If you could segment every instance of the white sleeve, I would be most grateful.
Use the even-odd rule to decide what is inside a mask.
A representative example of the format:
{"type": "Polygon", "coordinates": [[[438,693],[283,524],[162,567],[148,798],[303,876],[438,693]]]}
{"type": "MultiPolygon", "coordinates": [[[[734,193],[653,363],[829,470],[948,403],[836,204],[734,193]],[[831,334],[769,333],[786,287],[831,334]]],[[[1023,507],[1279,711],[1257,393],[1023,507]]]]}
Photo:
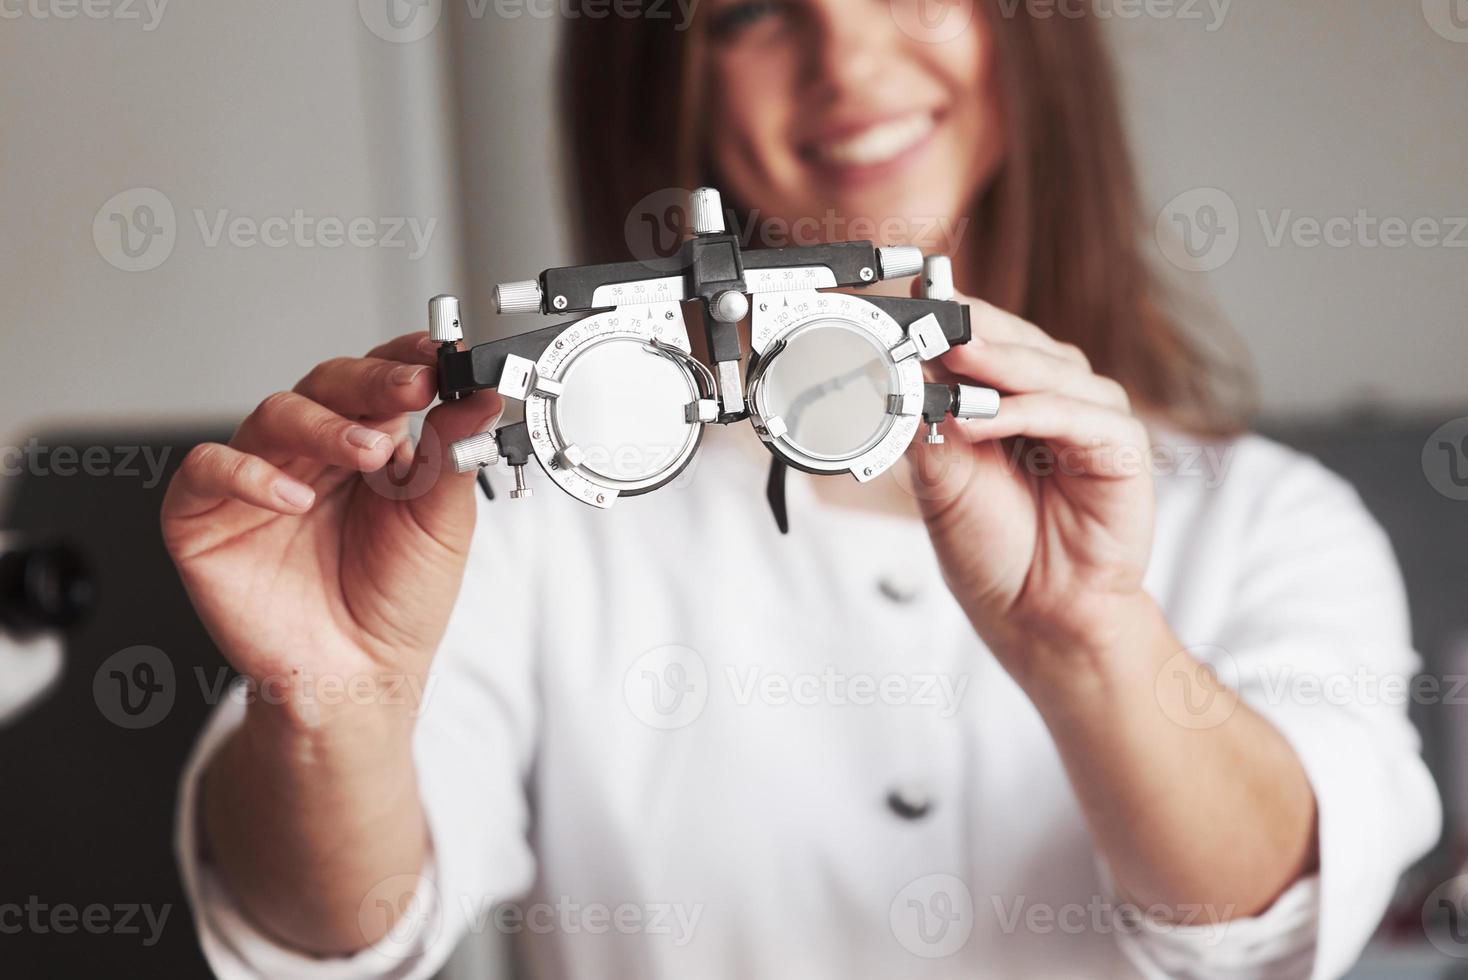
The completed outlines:
{"type": "Polygon", "coordinates": [[[1312,786],[1318,807],[1320,872],[1295,883],[1263,914],[1214,926],[1175,928],[1151,921],[1117,934],[1126,954],[1148,977],[1243,978],[1335,978],[1356,961],[1389,903],[1401,874],[1438,839],[1442,812],[1435,785],[1420,756],[1419,738],[1406,713],[1419,660],[1412,649],[1405,592],[1390,543],[1351,487],[1312,459],[1296,457],[1273,475],[1268,493],[1254,501],[1224,625],[1211,663],[1220,679],[1239,689],[1244,702],[1278,728],[1298,756],[1312,786]]]}
{"type": "MultiPolygon", "coordinates": [[[[238,689],[218,707],[190,756],[182,781],[176,824],[177,857],[203,950],[214,973],[225,980],[261,977],[312,980],[356,980],[361,977],[415,980],[432,976],[448,958],[467,929],[482,931],[491,923],[494,904],[523,894],[534,874],[534,860],[528,843],[529,817],[526,792],[537,729],[534,620],[530,572],[516,548],[531,531],[508,526],[504,508],[481,508],[469,566],[446,636],[424,688],[423,707],[415,733],[415,757],[432,843],[430,862],[419,874],[410,910],[383,941],[348,958],[321,959],[285,948],[254,926],[239,909],[199,846],[197,799],[199,780],[213,755],[242,720],[246,705],[238,689]]],[[[374,895],[364,896],[360,914],[371,915],[374,895]]],[[[403,883],[394,881],[390,890],[400,896],[403,883]]]]}

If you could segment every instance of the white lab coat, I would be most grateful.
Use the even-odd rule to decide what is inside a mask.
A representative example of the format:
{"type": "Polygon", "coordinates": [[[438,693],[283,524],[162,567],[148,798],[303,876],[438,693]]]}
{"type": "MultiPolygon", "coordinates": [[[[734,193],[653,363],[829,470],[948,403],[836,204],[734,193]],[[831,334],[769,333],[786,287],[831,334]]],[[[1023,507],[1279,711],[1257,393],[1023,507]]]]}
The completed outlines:
{"type": "Polygon", "coordinates": [[[317,961],[280,949],[245,921],[197,847],[195,798],[198,772],[244,710],[227,700],[203,734],[182,782],[178,851],[205,951],[220,977],[428,977],[469,929],[510,934],[530,976],[587,978],[1130,977],[1333,977],[1349,967],[1369,937],[1402,871],[1438,837],[1440,805],[1402,701],[1383,692],[1415,671],[1402,584],[1388,542],[1348,485],[1312,460],[1250,436],[1195,459],[1182,440],[1158,437],[1173,462],[1159,461],[1157,537],[1146,583],[1177,633],[1283,733],[1303,761],[1319,802],[1321,872],[1296,884],[1260,917],[1217,924],[1224,910],[1172,910],[1195,924],[1171,928],[1118,905],[1048,733],[1034,708],[984,648],[941,580],[932,548],[919,521],[819,506],[806,477],[791,474],[791,535],[779,536],[764,499],[765,458],[744,434],[711,432],[691,472],[663,490],[598,513],[539,481],[533,501],[484,503],[460,600],[435,668],[415,747],[434,848],[412,912],[384,943],[349,960],[317,961]],[[521,900],[495,916],[497,901],[521,900]]]}

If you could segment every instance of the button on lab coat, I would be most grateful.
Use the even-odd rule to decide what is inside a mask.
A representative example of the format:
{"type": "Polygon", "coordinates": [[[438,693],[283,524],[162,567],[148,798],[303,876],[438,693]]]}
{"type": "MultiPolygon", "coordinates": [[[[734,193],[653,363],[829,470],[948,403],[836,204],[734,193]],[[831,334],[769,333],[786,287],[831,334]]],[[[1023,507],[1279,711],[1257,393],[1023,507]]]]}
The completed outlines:
{"type": "Polygon", "coordinates": [[[764,463],[742,434],[719,431],[676,484],[599,512],[544,486],[533,500],[482,502],[469,571],[430,679],[415,748],[433,848],[409,914],[382,944],[350,958],[320,961],[278,947],[243,916],[198,845],[196,799],[199,771],[245,712],[240,700],[226,700],[203,733],[183,780],[177,848],[206,955],[220,977],[430,977],[468,931],[508,935],[528,976],[601,978],[1276,977],[1336,977],[1355,959],[1387,904],[1399,874],[1438,837],[1439,803],[1403,706],[1361,680],[1411,677],[1415,669],[1402,584],[1388,543],[1351,488],[1313,461],[1255,436],[1204,448],[1159,435],[1157,536],[1146,582],[1178,636],[1279,729],[1303,762],[1318,800],[1321,867],[1253,919],[1216,909],[1171,910],[1191,924],[1174,926],[1118,900],[1040,715],[982,644],[945,586],[921,522],[819,505],[806,477],[791,474],[791,535],[779,536],[764,501],[764,463]]]}

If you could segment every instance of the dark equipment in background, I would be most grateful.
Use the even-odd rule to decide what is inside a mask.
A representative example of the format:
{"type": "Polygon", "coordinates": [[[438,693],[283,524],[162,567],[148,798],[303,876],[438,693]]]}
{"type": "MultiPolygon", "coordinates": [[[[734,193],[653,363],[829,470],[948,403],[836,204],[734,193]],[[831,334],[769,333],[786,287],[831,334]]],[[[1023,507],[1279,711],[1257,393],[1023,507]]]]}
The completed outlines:
{"type": "Polygon", "coordinates": [[[96,583],[79,551],[67,543],[36,543],[20,539],[0,544],[0,633],[27,634],[40,630],[63,629],[76,625],[92,608],[96,600],[96,583]]]}
{"type": "Polygon", "coordinates": [[[0,732],[0,824],[5,832],[0,851],[0,903],[42,907],[41,926],[0,936],[0,975],[21,978],[190,978],[211,976],[200,951],[172,854],[175,802],[180,769],[210,709],[209,694],[224,691],[233,676],[193,613],[160,538],[159,512],[168,477],[194,444],[221,433],[56,432],[37,438],[47,447],[145,446],[167,457],[164,477],[156,483],[144,476],[26,475],[7,481],[1,525],[23,540],[48,543],[0,559],[0,615],[9,623],[66,625],[64,671],[54,689],[0,732]],[[100,667],[117,652],[140,644],[162,651],[172,665],[172,703],[165,716],[137,730],[119,727],[98,702],[93,683],[100,667]],[[98,932],[84,927],[83,912],[99,904],[107,909],[109,928],[98,932]],[[70,932],[54,929],[48,911],[65,906],[77,909],[70,932]],[[152,946],[142,905],[168,915],[152,946]]]}

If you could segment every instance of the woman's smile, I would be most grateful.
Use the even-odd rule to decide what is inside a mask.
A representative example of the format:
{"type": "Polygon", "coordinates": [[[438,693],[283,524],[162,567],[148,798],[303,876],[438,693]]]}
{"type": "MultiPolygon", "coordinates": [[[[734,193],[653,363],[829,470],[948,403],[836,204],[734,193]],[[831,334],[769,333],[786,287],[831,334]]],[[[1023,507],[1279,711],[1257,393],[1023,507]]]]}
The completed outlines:
{"type": "Polygon", "coordinates": [[[931,145],[944,120],[944,113],[938,110],[922,109],[871,121],[837,124],[797,145],[797,155],[823,180],[847,187],[889,179],[916,165],[931,145]]]}

